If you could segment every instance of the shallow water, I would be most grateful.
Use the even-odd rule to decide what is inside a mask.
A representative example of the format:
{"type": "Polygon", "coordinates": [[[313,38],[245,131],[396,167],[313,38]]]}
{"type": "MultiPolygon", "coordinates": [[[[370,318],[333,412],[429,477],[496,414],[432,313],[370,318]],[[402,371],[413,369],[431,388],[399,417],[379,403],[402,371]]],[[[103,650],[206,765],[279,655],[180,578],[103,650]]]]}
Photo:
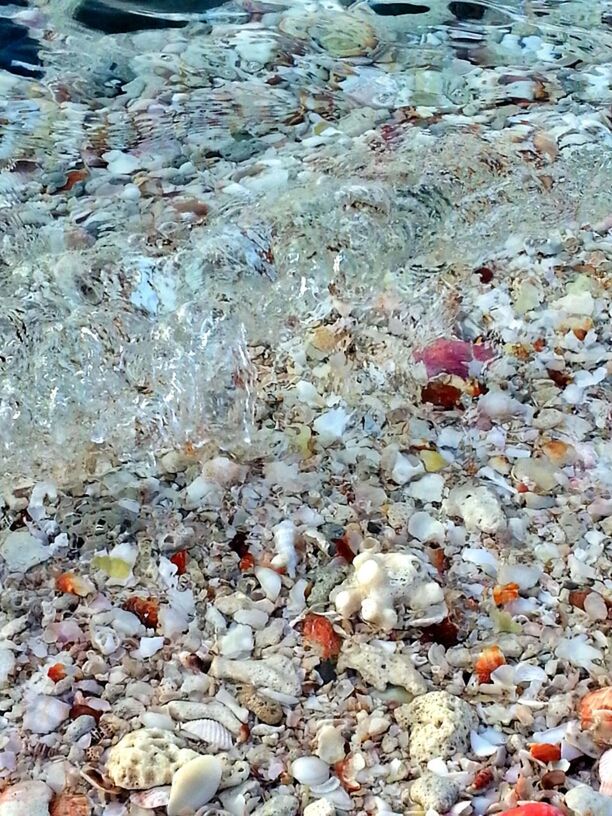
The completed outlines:
{"type": "Polygon", "coordinates": [[[331,290],[359,306],[362,321],[373,320],[372,305],[383,289],[393,287],[399,299],[399,320],[422,340],[452,331],[449,302],[461,291],[461,274],[511,249],[601,221],[611,212],[612,9],[608,2],[356,2],[182,2],[114,0],[41,1],[0,5],[0,229],[2,236],[0,339],[0,439],[9,476],[31,476],[72,467],[90,452],[130,459],[164,448],[214,439],[224,445],[248,444],[257,415],[257,383],[250,359],[253,347],[296,338],[331,290]]]}

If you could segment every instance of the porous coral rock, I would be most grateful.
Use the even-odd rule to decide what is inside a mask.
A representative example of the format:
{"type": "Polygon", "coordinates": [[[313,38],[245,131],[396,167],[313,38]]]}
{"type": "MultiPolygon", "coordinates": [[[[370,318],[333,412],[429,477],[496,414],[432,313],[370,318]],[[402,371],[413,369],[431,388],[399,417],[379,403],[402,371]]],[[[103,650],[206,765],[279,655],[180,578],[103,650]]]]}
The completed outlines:
{"type": "Polygon", "coordinates": [[[450,778],[441,776],[430,771],[425,771],[412,785],[410,789],[410,796],[413,801],[421,805],[426,812],[432,810],[441,813],[447,813],[457,801],[460,791],[459,785],[450,778]]]}
{"type": "Polygon", "coordinates": [[[495,533],[506,528],[506,519],[499,500],[491,490],[486,487],[479,485],[468,484],[454,488],[450,493],[445,503],[444,509],[448,514],[462,518],[468,532],[476,532],[495,533]]]}
{"type": "Polygon", "coordinates": [[[114,784],[128,790],[141,790],[170,784],[176,771],[191,760],[199,756],[197,752],[185,748],[182,740],[171,732],[158,729],[139,729],[124,736],[109,752],[106,767],[107,775],[114,784]]]}
{"type": "Polygon", "coordinates": [[[423,610],[443,602],[444,598],[441,587],[429,578],[430,568],[418,555],[411,553],[373,553],[365,552],[357,556],[353,563],[354,571],[343,583],[332,592],[331,599],[335,604],[337,612],[344,617],[350,617],[358,611],[364,620],[384,630],[391,630],[397,625],[398,615],[395,607],[403,603],[412,610],[423,610]]]}
{"type": "Polygon", "coordinates": [[[468,749],[470,731],[477,725],[477,718],[469,704],[459,698],[444,691],[426,693],[409,703],[398,707],[395,711],[395,718],[401,728],[409,731],[409,748],[410,758],[417,762],[426,762],[437,757],[448,758],[458,753],[464,752],[468,749]]]}

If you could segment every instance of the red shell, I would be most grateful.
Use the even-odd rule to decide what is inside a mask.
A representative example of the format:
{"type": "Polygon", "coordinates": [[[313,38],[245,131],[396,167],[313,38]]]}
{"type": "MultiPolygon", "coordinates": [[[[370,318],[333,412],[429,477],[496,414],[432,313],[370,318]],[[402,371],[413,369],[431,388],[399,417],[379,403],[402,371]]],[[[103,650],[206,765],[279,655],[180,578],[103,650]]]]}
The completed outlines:
{"type": "Polygon", "coordinates": [[[159,608],[158,603],[154,598],[142,598],[136,596],[128,599],[124,604],[123,607],[137,616],[143,625],[155,629],[158,624],[158,612],[159,608]]]}
{"type": "Polygon", "coordinates": [[[536,803],[532,802],[521,805],[508,811],[503,812],[500,816],[564,816],[561,810],[554,806],[546,803],[536,803]]]}
{"type": "Polygon", "coordinates": [[[185,550],[181,550],[173,554],[169,560],[177,567],[177,574],[182,575],[186,573],[187,553],[185,550]]]}
{"type": "Polygon", "coordinates": [[[340,650],[341,644],[341,638],[334,630],[330,621],[323,616],[310,613],[304,618],[303,629],[303,633],[304,639],[317,648],[325,660],[337,656],[340,650]]]}
{"type": "Polygon", "coordinates": [[[544,763],[560,761],[561,757],[561,750],[560,745],[543,743],[535,743],[530,746],[530,753],[533,758],[544,763]]]}
{"type": "Polygon", "coordinates": [[[48,677],[55,683],[59,682],[66,677],[66,673],[64,664],[60,663],[56,663],[49,668],[47,672],[48,677]]]}

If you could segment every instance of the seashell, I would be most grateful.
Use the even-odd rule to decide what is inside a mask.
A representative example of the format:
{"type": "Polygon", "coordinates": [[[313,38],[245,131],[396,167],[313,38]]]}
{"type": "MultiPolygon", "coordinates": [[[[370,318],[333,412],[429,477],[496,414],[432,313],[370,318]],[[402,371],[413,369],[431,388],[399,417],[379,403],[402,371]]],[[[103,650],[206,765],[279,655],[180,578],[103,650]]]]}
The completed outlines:
{"type": "Polygon", "coordinates": [[[298,560],[295,545],[298,537],[296,528],[294,523],[289,520],[285,520],[275,527],[274,538],[274,542],[276,553],[272,560],[272,566],[276,568],[286,568],[288,575],[294,578],[298,560]]]}
{"type": "Polygon", "coordinates": [[[210,700],[205,702],[173,701],[167,704],[166,709],[173,719],[181,722],[197,720],[215,720],[223,726],[235,736],[239,736],[241,731],[242,723],[228,707],[218,700],[210,700]]]}
{"type": "Polygon", "coordinates": [[[344,759],[345,755],[345,741],[340,731],[332,725],[324,725],[319,730],[317,734],[317,744],[316,753],[323,761],[331,765],[344,759]]]}
{"type": "Polygon", "coordinates": [[[499,647],[494,645],[486,648],[481,652],[475,663],[475,673],[480,683],[487,683],[490,681],[492,672],[499,667],[506,663],[505,657],[499,647]]]}
{"type": "Polygon", "coordinates": [[[105,793],[116,795],[121,793],[121,788],[115,785],[95,768],[91,766],[86,766],[80,770],[81,776],[93,787],[105,793]]]}
{"type": "Polygon", "coordinates": [[[612,687],[607,687],[588,693],[581,701],[579,707],[580,718],[582,727],[590,732],[594,741],[602,745],[612,745],[612,687]]]}
{"type": "Polygon", "coordinates": [[[48,734],[56,730],[62,722],[69,717],[71,708],[69,705],[54,697],[45,695],[38,695],[28,703],[23,720],[23,727],[27,730],[37,734],[48,734]]]}
{"type": "Polygon", "coordinates": [[[610,749],[604,753],[600,759],[599,766],[600,789],[600,793],[608,796],[612,796],[612,749],[610,749]]]}
{"type": "Polygon", "coordinates": [[[212,799],[218,791],[222,775],[222,763],[217,757],[204,755],[194,758],[177,770],[173,776],[167,810],[168,816],[182,816],[186,814],[193,813],[212,799]]]}
{"type": "Polygon", "coordinates": [[[408,531],[410,535],[422,542],[427,543],[435,542],[440,544],[444,542],[444,527],[441,523],[425,512],[416,512],[411,517],[408,523],[408,531]]]}
{"type": "Polygon", "coordinates": [[[51,816],[91,816],[92,805],[88,797],[82,794],[61,793],[59,796],[55,797],[51,804],[49,812],[51,816]]]}
{"type": "Polygon", "coordinates": [[[245,686],[238,692],[238,700],[262,722],[271,725],[278,725],[282,720],[284,715],[282,707],[279,703],[268,698],[260,694],[251,686],[245,686]]]}
{"type": "Polygon", "coordinates": [[[279,596],[282,584],[280,575],[275,570],[265,567],[256,567],[254,571],[256,577],[265,593],[267,598],[274,602],[279,596]]]}
{"type": "Polygon", "coordinates": [[[231,733],[219,723],[214,720],[208,719],[203,719],[186,722],[180,730],[188,736],[206,742],[220,750],[230,750],[233,746],[233,742],[231,733]]]}
{"type": "Polygon", "coordinates": [[[331,55],[342,58],[364,56],[372,53],[378,45],[378,39],[375,30],[371,24],[359,17],[343,14],[341,19],[335,15],[328,15],[318,14],[314,23],[308,27],[308,33],[313,41],[317,43],[322,49],[331,55]]]}
{"type": "Polygon", "coordinates": [[[547,743],[535,743],[530,745],[530,754],[532,758],[543,763],[556,762],[561,759],[561,748],[559,745],[547,743]]]}
{"type": "Polygon", "coordinates": [[[563,816],[563,813],[557,807],[544,803],[539,802],[537,803],[533,802],[531,803],[527,803],[520,806],[504,812],[500,816],[563,816]]]}
{"type": "Polygon", "coordinates": [[[609,816],[610,812],[611,800],[606,796],[584,784],[580,784],[568,791],[565,797],[565,804],[571,809],[573,816],[609,816]]]}
{"type": "Polygon", "coordinates": [[[329,765],[318,757],[314,756],[304,756],[294,760],[291,766],[291,772],[295,779],[302,784],[310,786],[321,785],[329,779],[330,773],[329,765]]]}
{"type": "Polygon", "coordinates": [[[151,810],[168,806],[170,791],[170,786],[163,786],[144,791],[139,791],[130,795],[130,803],[138,807],[151,810]]]}

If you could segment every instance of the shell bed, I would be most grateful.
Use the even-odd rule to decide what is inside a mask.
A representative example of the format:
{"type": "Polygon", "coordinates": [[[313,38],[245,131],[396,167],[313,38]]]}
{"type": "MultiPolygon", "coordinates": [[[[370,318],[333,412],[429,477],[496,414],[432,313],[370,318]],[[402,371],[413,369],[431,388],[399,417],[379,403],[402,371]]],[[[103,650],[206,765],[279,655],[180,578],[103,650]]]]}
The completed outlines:
{"type": "Polygon", "coordinates": [[[612,472],[611,355],[612,215],[612,7],[607,0],[346,0],[0,0],[0,816],[579,816],[612,816],[612,472]]]}

